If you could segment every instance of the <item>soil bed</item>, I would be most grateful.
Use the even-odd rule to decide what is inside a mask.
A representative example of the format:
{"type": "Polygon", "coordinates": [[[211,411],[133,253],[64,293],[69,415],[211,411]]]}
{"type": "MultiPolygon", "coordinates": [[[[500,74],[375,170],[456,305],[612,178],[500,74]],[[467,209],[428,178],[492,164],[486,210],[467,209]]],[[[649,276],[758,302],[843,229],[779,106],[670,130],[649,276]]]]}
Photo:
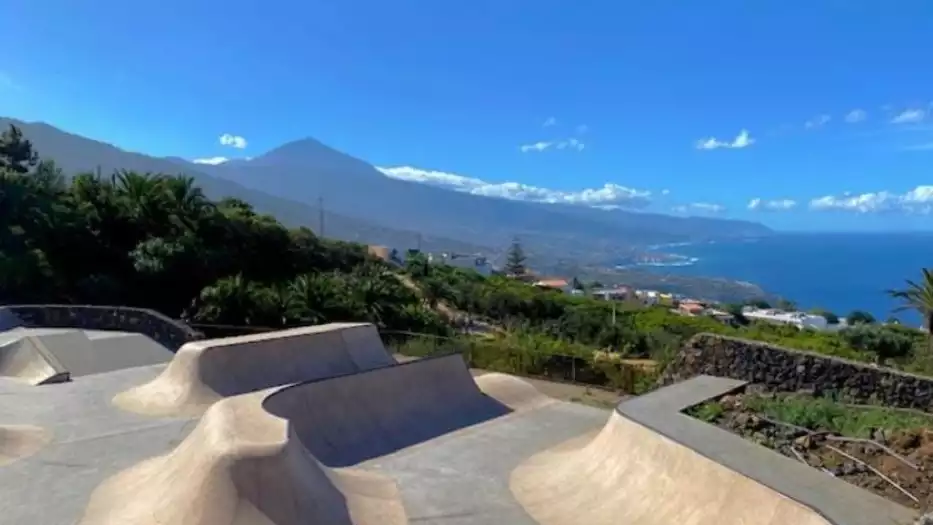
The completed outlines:
{"type": "Polygon", "coordinates": [[[726,396],[688,409],[689,414],[737,434],[826,473],[906,506],[927,511],[933,508],[933,415],[914,411],[859,405],[849,405],[805,394],[771,394],[753,385],[744,392],[726,396]]]}

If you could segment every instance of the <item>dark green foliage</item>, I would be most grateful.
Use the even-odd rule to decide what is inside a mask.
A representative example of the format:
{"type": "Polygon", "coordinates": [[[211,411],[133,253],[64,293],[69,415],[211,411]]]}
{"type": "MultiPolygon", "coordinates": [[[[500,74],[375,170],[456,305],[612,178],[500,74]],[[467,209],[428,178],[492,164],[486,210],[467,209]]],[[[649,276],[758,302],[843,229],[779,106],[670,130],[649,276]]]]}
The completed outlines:
{"type": "Polygon", "coordinates": [[[526,262],[526,256],[520,243],[516,238],[513,242],[509,249],[505,266],[505,271],[507,275],[516,276],[522,276],[527,273],[526,262]]]}
{"type": "Polygon", "coordinates": [[[117,304],[153,308],[173,317],[183,316],[193,322],[268,327],[335,321],[369,321],[388,329],[448,333],[448,326],[393,274],[388,264],[368,255],[366,246],[320,238],[306,228],[288,230],[273,217],[256,213],[251,205],[236,198],[210,202],[189,177],[119,171],[109,176],[78,174],[67,184],[52,161],[36,162],[37,156],[15,127],[0,136],[0,303],[58,303],[117,304]]]}
{"type": "Polygon", "coordinates": [[[840,333],[853,348],[874,354],[880,362],[890,358],[904,357],[912,352],[916,343],[916,337],[890,327],[865,324],[860,324],[844,330],[840,333]]]}
{"type": "Polygon", "coordinates": [[[860,324],[872,324],[876,322],[876,321],[873,315],[865,311],[855,310],[850,313],[846,318],[848,325],[852,326],[860,324]]]}

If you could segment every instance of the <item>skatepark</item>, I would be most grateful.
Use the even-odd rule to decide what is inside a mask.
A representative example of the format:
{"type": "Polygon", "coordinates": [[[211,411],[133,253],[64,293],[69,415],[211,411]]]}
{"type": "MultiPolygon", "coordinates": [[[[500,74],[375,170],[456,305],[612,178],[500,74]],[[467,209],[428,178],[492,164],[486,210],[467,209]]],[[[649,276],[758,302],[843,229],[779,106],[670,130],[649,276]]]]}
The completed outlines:
{"type": "Polygon", "coordinates": [[[913,523],[915,512],[683,414],[682,409],[742,387],[743,382],[703,375],[620,403],[613,411],[549,399],[520,378],[491,372],[474,378],[460,355],[450,354],[397,364],[370,324],[337,323],[246,336],[188,342],[174,353],[142,335],[16,328],[0,333],[0,486],[0,524],[162,525],[435,524],[619,524],[868,525],[913,523]]]}

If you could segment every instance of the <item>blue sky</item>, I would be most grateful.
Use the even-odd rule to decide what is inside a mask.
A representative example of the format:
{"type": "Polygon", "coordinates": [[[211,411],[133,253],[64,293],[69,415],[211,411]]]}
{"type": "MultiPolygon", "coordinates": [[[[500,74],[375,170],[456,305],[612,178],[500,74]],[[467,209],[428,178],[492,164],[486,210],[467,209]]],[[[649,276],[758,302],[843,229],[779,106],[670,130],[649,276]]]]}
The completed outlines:
{"type": "Polygon", "coordinates": [[[933,70],[929,67],[933,38],[933,3],[923,0],[880,2],[855,0],[598,2],[586,0],[377,1],[131,1],[8,0],[0,4],[0,32],[16,47],[0,65],[0,115],[40,121],[132,150],[195,159],[254,156],[287,141],[309,136],[386,169],[387,174],[490,195],[759,220],[782,230],[876,230],[933,229],[933,70]]]}

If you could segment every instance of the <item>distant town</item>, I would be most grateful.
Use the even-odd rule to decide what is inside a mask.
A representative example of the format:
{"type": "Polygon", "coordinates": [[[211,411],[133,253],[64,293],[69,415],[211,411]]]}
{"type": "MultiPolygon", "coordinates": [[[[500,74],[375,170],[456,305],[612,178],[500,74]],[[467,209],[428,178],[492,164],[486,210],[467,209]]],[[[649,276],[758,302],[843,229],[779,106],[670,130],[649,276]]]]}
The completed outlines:
{"type": "MultiPolygon", "coordinates": [[[[848,319],[829,313],[801,312],[788,303],[775,307],[760,301],[756,304],[726,305],[713,300],[622,285],[605,286],[597,282],[585,284],[572,277],[544,276],[530,270],[522,279],[532,286],[548,289],[575,296],[587,296],[608,301],[614,301],[626,306],[667,306],[672,313],[689,317],[707,316],[726,324],[738,324],[740,315],[746,321],[757,321],[819,331],[841,331],[849,326],[848,319]]],[[[417,254],[425,255],[429,263],[446,265],[475,271],[484,276],[504,272],[501,268],[494,266],[487,257],[475,254],[470,255],[445,252],[435,253],[424,253],[414,249],[402,252],[381,246],[370,246],[370,253],[402,265],[405,258],[417,254]]]]}

